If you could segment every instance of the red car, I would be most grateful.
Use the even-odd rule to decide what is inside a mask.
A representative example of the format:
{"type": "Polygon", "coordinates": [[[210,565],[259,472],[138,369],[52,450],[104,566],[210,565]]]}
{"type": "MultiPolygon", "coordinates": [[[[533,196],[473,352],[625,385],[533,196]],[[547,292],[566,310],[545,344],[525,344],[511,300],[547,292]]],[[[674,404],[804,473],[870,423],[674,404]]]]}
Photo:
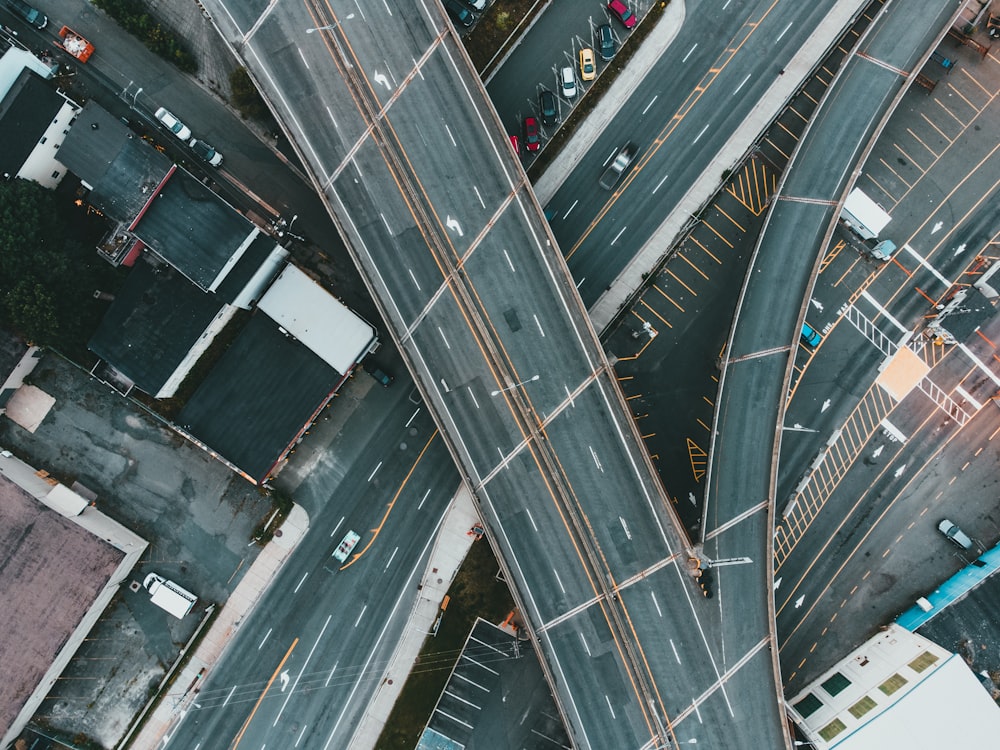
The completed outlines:
{"type": "Polygon", "coordinates": [[[631,29],[636,25],[637,20],[634,14],[622,0],[610,0],[607,6],[609,11],[620,20],[626,29],[631,29]]]}
{"type": "Polygon", "coordinates": [[[526,151],[531,152],[537,152],[540,148],[541,142],[537,118],[529,116],[524,119],[523,127],[524,131],[524,142],[526,151]]]}

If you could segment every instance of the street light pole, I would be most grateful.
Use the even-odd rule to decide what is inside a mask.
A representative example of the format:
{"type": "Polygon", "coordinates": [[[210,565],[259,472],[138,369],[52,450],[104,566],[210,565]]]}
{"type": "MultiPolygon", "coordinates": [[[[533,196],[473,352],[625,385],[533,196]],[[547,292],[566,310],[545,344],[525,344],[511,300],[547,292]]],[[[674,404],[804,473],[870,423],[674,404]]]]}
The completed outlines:
{"type": "Polygon", "coordinates": [[[513,390],[524,385],[529,382],[537,381],[541,377],[537,374],[532,377],[507,387],[492,391],[490,395],[494,397],[501,393],[513,390]]]}
{"type": "MultiPolygon", "coordinates": [[[[305,29],[305,33],[310,33],[327,30],[332,30],[336,28],[340,25],[340,20],[334,23],[329,25],[318,27],[305,29]]],[[[345,16],[345,20],[353,19],[354,14],[352,13],[345,16]]]]}

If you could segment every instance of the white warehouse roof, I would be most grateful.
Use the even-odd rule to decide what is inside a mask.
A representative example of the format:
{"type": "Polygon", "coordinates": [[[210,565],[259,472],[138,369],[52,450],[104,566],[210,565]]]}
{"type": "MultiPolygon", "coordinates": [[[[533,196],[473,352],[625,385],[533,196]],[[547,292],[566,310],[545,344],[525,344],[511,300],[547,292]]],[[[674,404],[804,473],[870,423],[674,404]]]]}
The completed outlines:
{"type": "Polygon", "coordinates": [[[883,750],[887,748],[905,748],[909,750],[936,750],[955,747],[981,748],[994,747],[1000,734],[1000,709],[963,660],[925,638],[893,624],[864,644],[789,701],[790,712],[813,746],[821,750],[883,750]]]}
{"type": "Polygon", "coordinates": [[[288,264],[260,300],[258,307],[288,333],[341,374],[346,374],[371,348],[376,338],[375,329],[296,267],[288,264]]]}

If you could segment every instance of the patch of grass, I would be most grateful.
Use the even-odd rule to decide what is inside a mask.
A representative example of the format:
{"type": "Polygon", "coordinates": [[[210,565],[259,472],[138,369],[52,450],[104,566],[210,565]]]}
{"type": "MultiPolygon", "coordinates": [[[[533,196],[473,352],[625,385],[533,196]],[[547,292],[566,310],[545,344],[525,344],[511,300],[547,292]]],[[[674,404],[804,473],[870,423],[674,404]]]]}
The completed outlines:
{"type": "Polygon", "coordinates": [[[502,622],[515,606],[506,582],[498,579],[499,566],[487,541],[481,540],[473,544],[449,590],[450,602],[436,636],[428,637],[389,717],[376,746],[379,750],[413,750],[432,712],[477,617],[496,623],[502,622]]]}
{"type": "Polygon", "coordinates": [[[484,77],[503,57],[503,52],[515,43],[530,20],[529,16],[545,8],[546,0],[497,0],[484,12],[475,26],[463,39],[463,43],[480,77],[484,77]]]}

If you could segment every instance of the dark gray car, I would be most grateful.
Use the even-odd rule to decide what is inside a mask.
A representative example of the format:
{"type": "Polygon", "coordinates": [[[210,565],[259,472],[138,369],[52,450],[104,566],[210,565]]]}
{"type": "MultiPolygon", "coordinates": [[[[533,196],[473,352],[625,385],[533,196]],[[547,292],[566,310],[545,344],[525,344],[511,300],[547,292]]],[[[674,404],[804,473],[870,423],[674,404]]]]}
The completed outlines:
{"type": "Polygon", "coordinates": [[[556,123],[558,119],[558,113],[555,95],[547,89],[543,89],[539,94],[539,98],[540,118],[543,125],[551,125],[556,123]]]}
{"type": "Polygon", "coordinates": [[[610,61],[616,52],[617,44],[612,30],[610,24],[603,24],[597,28],[597,47],[602,60],[606,61],[610,61]]]}

